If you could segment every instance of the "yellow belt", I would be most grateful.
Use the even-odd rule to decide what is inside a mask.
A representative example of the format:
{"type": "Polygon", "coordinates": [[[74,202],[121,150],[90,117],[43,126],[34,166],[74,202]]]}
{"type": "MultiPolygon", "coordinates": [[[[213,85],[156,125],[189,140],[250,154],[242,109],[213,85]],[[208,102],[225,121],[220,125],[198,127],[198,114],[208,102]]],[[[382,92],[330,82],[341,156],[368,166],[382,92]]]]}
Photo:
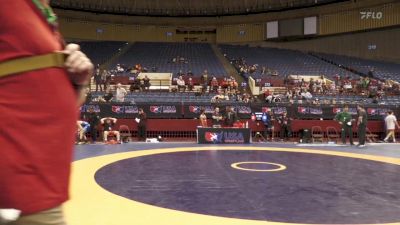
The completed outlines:
{"type": "Polygon", "coordinates": [[[64,53],[49,53],[49,54],[34,56],[27,57],[9,60],[8,61],[0,62],[0,78],[15,74],[36,70],[48,68],[53,67],[64,67],[66,56],[64,53]]]}

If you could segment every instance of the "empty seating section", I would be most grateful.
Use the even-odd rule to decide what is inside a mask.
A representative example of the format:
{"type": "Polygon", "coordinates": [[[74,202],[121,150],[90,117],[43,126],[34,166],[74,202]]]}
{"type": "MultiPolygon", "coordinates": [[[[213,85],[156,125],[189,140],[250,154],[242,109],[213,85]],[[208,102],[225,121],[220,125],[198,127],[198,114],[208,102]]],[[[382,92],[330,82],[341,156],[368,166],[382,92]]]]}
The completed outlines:
{"type": "Polygon", "coordinates": [[[81,42],[77,43],[81,46],[82,51],[91,59],[94,65],[101,64],[105,63],[106,61],[111,59],[112,56],[119,52],[119,49],[121,49],[128,44],[126,42],[110,41],[105,41],[97,42],[89,41],[87,42],[81,42]]]}
{"type": "Polygon", "coordinates": [[[314,94],[312,98],[317,99],[321,101],[326,100],[334,100],[338,103],[344,103],[348,104],[353,103],[351,104],[364,103],[372,103],[372,99],[369,98],[365,96],[355,95],[328,95],[318,94],[314,94]]]}
{"type": "MultiPolygon", "coordinates": [[[[373,99],[366,97],[368,96],[352,95],[327,95],[315,94],[312,99],[318,99],[319,101],[330,100],[334,100],[339,104],[343,104],[341,103],[348,104],[357,104],[361,103],[362,104],[373,104],[373,99]]],[[[378,104],[385,105],[400,105],[400,96],[384,96],[379,99],[378,104]]]]}
{"type": "Polygon", "coordinates": [[[137,64],[140,64],[150,70],[154,67],[156,67],[158,72],[172,72],[175,76],[180,70],[184,73],[191,71],[196,77],[202,74],[204,70],[208,70],[209,74],[212,74],[216,76],[221,77],[227,74],[223,66],[213,51],[210,45],[205,43],[153,43],[139,42],[132,45],[129,50],[113,61],[113,66],[119,63],[128,67],[132,67],[137,64]],[[177,57],[184,59],[181,62],[177,57]],[[176,62],[172,62],[175,57],[176,62]]]}
{"type": "Polygon", "coordinates": [[[359,72],[366,74],[372,69],[374,69],[373,73],[374,77],[385,80],[389,79],[397,81],[400,81],[400,64],[370,60],[357,58],[346,56],[335,55],[331,54],[317,53],[313,53],[313,54],[333,63],[344,66],[359,72]]]}
{"type": "Polygon", "coordinates": [[[262,76],[260,72],[262,66],[265,66],[270,69],[278,71],[278,76],[295,75],[324,75],[328,77],[332,77],[337,74],[342,75],[347,74],[345,75],[356,76],[343,69],[329,63],[323,61],[311,55],[299,51],[280,49],[242,46],[228,45],[220,45],[221,51],[225,54],[228,59],[238,59],[243,58],[249,66],[250,65],[258,64],[259,66],[258,71],[251,75],[255,78],[261,78],[262,76]]]}

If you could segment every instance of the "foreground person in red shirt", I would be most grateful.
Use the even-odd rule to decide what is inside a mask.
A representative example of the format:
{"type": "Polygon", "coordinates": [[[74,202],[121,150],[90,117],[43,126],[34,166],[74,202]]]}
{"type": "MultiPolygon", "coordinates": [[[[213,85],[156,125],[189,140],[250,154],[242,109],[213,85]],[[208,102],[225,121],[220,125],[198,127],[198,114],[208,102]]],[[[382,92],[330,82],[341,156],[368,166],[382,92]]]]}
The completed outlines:
{"type": "Polygon", "coordinates": [[[66,55],[65,64],[60,66],[51,66],[44,68],[4,75],[0,76],[0,114],[4,119],[0,124],[0,209],[16,209],[21,212],[20,218],[10,224],[15,225],[58,224],[65,224],[60,205],[68,199],[68,189],[74,137],[78,115],[77,102],[79,95],[76,87],[86,85],[93,70],[93,66],[89,59],[81,52],[78,45],[72,44],[64,46],[57,30],[56,18],[46,0],[22,0],[0,1],[4,4],[0,8],[0,68],[8,62],[63,51],[66,55]]]}

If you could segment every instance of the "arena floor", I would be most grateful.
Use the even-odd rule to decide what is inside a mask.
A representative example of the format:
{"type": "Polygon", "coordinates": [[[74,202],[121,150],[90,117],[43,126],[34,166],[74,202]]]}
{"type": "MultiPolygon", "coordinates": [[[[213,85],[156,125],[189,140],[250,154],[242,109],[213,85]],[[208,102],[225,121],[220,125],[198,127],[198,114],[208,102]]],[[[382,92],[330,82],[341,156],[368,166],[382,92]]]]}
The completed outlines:
{"type": "Polygon", "coordinates": [[[400,224],[400,144],[369,144],[364,148],[345,146],[313,145],[301,145],[282,143],[257,143],[245,145],[200,145],[193,143],[131,143],[118,145],[81,145],[76,147],[71,189],[71,199],[65,206],[68,225],[228,225],[287,224],[400,224]]]}

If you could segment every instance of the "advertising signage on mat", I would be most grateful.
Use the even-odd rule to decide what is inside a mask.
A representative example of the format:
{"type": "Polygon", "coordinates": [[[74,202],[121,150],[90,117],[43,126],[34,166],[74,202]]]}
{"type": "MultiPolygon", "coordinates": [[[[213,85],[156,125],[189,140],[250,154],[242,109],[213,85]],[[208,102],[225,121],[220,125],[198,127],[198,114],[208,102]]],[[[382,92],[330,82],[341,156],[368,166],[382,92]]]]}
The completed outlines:
{"type": "Polygon", "coordinates": [[[198,128],[197,132],[198,138],[198,143],[207,144],[235,144],[250,143],[250,129],[242,128],[198,128]]]}
{"type": "Polygon", "coordinates": [[[244,139],[243,134],[244,133],[232,131],[222,131],[218,132],[205,132],[205,139],[207,142],[220,143],[244,143],[244,139]]]}
{"type": "Polygon", "coordinates": [[[118,114],[137,114],[138,112],[138,107],[136,106],[126,106],[116,105],[112,105],[111,107],[111,111],[118,114]]]}
{"type": "Polygon", "coordinates": [[[385,116],[386,114],[389,110],[390,109],[384,108],[367,108],[367,111],[368,115],[373,116],[385,116]]]}
{"type": "Polygon", "coordinates": [[[168,105],[160,105],[156,106],[150,106],[150,111],[151,113],[160,114],[158,113],[163,114],[172,114],[170,113],[174,114],[178,112],[177,111],[176,106],[168,105]]]}
{"type": "Polygon", "coordinates": [[[286,107],[262,107],[262,112],[266,112],[270,111],[275,115],[280,115],[284,113],[287,113],[287,111],[286,107]]]}
{"type": "Polygon", "coordinates": [[[209,113],[210,114],[214,113],[214,107],[210,105],[205,105],[201,106],[195,105],[197,106],[190,105],[189,108],[189,112],[197,114],[200,114],[201,109],[204,109],[205,111],[205,113],[209,113]]]}
{"type": "MultiPolygon", "coordinates": [[[[101,117],[106,117],[111,116],[117,118],[135,118],[139,108],[143,108],[149,119],[150,118],[164,118],[168,119],[173,118],[198,118],[201,109],[204,109],[209,118],[214,111],[215,105],[210,104],[192,103],[187,104],[183,103],[149,104],[142,103],[142,104],[114,103],[99,103],[85,104],[79,108],[82,114],[87,114],[91,108],[101,117]]],[[[217,106],[220,108],[221,114],[224,114],[227,106],[233,107],[241,120],[250,119],[251,113],[262,113],[270,111],[276,116],[286,112],[290,116],[297,119],[333,119],[335,115],[343,110],[343,105],[328,106],[324,105],[319,106],[315,105],[276,105],[254,104],[244,104],[228,105],[222,104],[217,106]]],[[[366,111],[368,115],[368,120],[381,120],[388,110],[393,110],[396,116],[400,118],[400,108],[393,106],[383,106],[375,105],[373,106],[367,106],[366,111]]],[[[349,113],[354,116],[357,115],[357,108],[352,104],[349,108],[349,113]]]]}
{"type": "Polygon", "coordinates": [[[297,113],[298,112],[300,114],[317,115],[322,115],[323,113],[322,108],[314,107],[298,107],[297,113]]]}
{"type": "MultiPolygon", "coordinates": [[[[332,110],[333,114],[337,115],[335,114],[339,113],[343,111],[343,108],[341,107],[333,107],[332,110]]],[[[358,111],[357,113],[357,108],[349,108],[349,111],[348,111],[350,115],[357,115],[358,111]]]]}
{"type": "Polygon", "coordinates": [[[85,105],[87,104],[83,105],[80,107],[80,111],[81,113],[85,113],[89,112],[89,109],[93,109],[95,111],[93,112],[100,113],[101,111],[101,109],[99,105],[85,105]]]}

